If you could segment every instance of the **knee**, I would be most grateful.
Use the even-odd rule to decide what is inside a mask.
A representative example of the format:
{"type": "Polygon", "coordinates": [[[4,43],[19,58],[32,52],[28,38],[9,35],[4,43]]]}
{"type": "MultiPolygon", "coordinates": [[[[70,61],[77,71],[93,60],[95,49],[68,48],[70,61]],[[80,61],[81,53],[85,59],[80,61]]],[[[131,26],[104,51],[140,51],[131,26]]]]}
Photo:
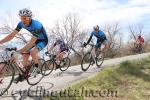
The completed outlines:
{"type": "Polygon", "coordinates": [[[60,54],[58,54],[57,53],[56,58],[59,58],[60,56],[60,54]]]}
{"type": "Polygon", "coordinates": [[[24,54],[22,55],[23,59],[25,59],[29,58],[29,54],[24,54]]]}
{"type": "Polygon", "coordinates": [[[106,45],[106,49],[110,48],[109,47],[109,45],[106,45]]]}
{"type": "Polygon", "coordinates": [[[34,50],[33,49],[30,53],[31,56],[33,57],[37,56],[38,52],[34,50]]]}

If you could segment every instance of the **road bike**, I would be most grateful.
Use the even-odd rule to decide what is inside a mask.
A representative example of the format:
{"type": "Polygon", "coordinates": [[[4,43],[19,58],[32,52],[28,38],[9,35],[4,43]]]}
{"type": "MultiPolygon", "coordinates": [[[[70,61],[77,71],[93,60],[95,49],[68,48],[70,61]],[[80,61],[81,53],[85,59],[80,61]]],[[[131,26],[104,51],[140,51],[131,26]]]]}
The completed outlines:
{"type": "MultiPolygon", "coordinates": [[[[17,48],[5,48],[5,50],[6,54],[2,57],[3,59],[4,60],[0,62],[0,96],[1,96],[9,89],[13,82],[16,76],[20,75],[19,74],[23,75],[24,79],[28,81],[26,82],[30,85],[35,85],[41,81],[44,76],[43,75],[40,69],[40,72],[36,75],[32,75],[33,70],[35,66],[33,62],[31,60],[31,63],[23,69],[18,65],[16,58],[18,55],[17,51],[16,53],[17,48]]],[[[41,67],[44,61],[42,60],[44,59],[40,59],[39,62],[40,62],[39,65],[41,67]]]]}
{"type": "Polygon", "coordinates": [[[91,48],[90,51],[89,51],[83,55],[83,57],[81,61],[81,68],[83,71],[87,71],[89,67],[95,63],[96,63],[97,67],[99,67],[99,69],[104,61],[104,52],[101,52],[98,47],[95,52],[96,54],[95,61],[94,58],[92,55],[92,52],[91,52],[94,46],[95,48],[95,45],[91,44],[87,44],[90,45],[91,48]]]}
{"type": "Polygon", "coordinates": [[[60,69],[62,71],[66,71],[69,67],[71,62],[69,56],[70,53],[69,52],[67,56],[62,59],[64,60],[61,60],[59,64],[57,64],[56,59],[56,55],[48,53],[46,53],[46,56],[50,57],[49,58],[49,60],[45,61],[42,67],[42,69],[41,69],[44,76],[48,76],[54,69],[57,70],[55,69],[60,69]]]}

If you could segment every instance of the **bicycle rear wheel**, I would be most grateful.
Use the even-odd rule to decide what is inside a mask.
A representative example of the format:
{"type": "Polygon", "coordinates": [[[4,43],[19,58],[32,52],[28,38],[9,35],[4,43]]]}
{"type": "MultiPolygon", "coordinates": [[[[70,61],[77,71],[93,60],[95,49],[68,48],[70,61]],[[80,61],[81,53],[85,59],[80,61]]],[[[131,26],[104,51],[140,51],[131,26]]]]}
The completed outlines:
{"type": "Polygon", "coordinates": [[[104,61],[104,52],[103,54],[102,52],[98,54],[96,58],[96,63],[97,67],[99,67],[100,68],[104,61]]]}
{"type": "Polygon", "coordinates": [[[26,78],[27,78],[27,83],[30,85],[35,85],[39,83],[42,79],[44,76],[42,73],[42,71],[40,69],[41,69],[43,65],[43,61],[44,60],[40,59],[39,68],[37,69],[39,69],[39,73],[35,76],[36,75],[32,75],[32,73],[35,67],[35,64],[33,64],[30,66],[29,67],[31,68],[27,69],[28,73],[27,71],[28,74],[26,78]]]}
{"type": "Polygon", "coordinates": [[[69,57],[66,57],[63,59],[64,61],[60,63],[63,63],[62,67],[61,65],[60,68],[61,71],[65,71],[69,68],[70,64],[70,60],[69,57]]]}
{"type": "Polygon", "coordinates": [[[7,62],[0,62],[0,96],[1,96],[6,92],[7,92],[11,85],[13,81],[15,73],[14,69],[11,65],[10,67],[7,62]]]}
{"type": "Polygon", "coordinates": [[[50,60],[47,61],[46,60],[41,68],[42,75],[47,76],[53,71],[54,67],[54,61],[50,60]]]}
{"type": "Polygon", "coordinates": [[[91,64],[92,60],[91,53],[89,52],[85,54],[82,59],[81,64],[81,68],[83,71],[87,71],[91,64]],[[88,63],[90,64],[87,64],[88,63]]]}

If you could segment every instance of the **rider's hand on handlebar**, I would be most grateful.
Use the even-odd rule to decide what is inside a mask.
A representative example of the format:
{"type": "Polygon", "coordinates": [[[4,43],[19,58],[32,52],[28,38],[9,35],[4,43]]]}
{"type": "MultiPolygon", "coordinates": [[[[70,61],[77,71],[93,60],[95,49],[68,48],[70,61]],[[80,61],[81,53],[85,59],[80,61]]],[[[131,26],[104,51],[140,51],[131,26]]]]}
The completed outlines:
{"type": "Polygon", "coordinates": [[[47,52],[45,52],[46,55],[50,54],[48,50],[47,52]]]}
{"type": "Polygon", "coordinates": [[[84,41],[83,46],[86,47],[87,43],[86,44],[84,41]]]}

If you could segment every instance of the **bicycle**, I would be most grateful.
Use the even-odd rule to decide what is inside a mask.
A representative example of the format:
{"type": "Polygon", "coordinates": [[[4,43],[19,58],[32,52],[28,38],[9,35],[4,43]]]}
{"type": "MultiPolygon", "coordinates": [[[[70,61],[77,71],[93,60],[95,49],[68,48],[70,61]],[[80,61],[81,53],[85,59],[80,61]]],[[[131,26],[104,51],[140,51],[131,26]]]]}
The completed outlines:
{"type": "Polygon", "coordinates": [[[69,57],[68,57],[70,53],[69,52],[67,56],[62,59],[64,60],[61,60],[59,64],[57,64],[56,59],[56,55],[48,53],[46,53],[46,56],[50,57],[49,58],[49,60],[45,61],[43,65],[41,70],[42,70],[43,73],[41,73],[45,76],[48,76],[54,69],[55,67],[55,70],[59,68],[61,71],[65,71],[69,68],[70,64],[70,62],[71,62],[69,57]]]}
{"type": "Polygon", "coordinates": [[[143,47],[141,44],[135,44],[137,43],[134,44],[133,53],[140,53],[144,52],[143,47]]]}
{"type": "MultiPolygon", "coordinates": [[[[91,44],[87,44],[91,46],[91,47],[90,51],[89,51],[83,55],[83,57],[81,61],[81,68],[83,71],[87,71],[89,67],[95,63],[94,58],[93,60],[92,53],[91,52],[93,48],[95,45],[91,44]],[[87,64],[88,63],[90,64],[87,64]]],[[[96,49],[96,59],[95,57],[97,67],[99,67],[99,69],[104,61],[104,52],[102,52],[98,49],[96,49]]]]}
{"type": "MultiPolygon", "coordinates": [[[[0,87],[1,91],[0,92],[0,96],[2,96],[10,87],[14,80],[15,75],[17,75],[22,74],[24,78],[25,80],[26,78],[27,83],[30,85],[35,85],[41,81],[44,76],[41,74],[41,70],[36,76],[34,76],[31,74],[34,66],[34,64],[32,61],[29,66],[23,68],[25,68],[24,70],[21,68],[20,67],[17,63],[16,58],[14,58],[14,56],[16,52],[17,49],[15,48],[5,48],[6,55],[6,59],[4,61],[0,62],[0,87]],[[10,55],[8,55],[8,52],[10,52],[10,55]]],[[[42,66],[42,63],[40,63],[40,66],[42,66]]],[[[42,60],[43,62],[43,59],[42,60]]]]}

